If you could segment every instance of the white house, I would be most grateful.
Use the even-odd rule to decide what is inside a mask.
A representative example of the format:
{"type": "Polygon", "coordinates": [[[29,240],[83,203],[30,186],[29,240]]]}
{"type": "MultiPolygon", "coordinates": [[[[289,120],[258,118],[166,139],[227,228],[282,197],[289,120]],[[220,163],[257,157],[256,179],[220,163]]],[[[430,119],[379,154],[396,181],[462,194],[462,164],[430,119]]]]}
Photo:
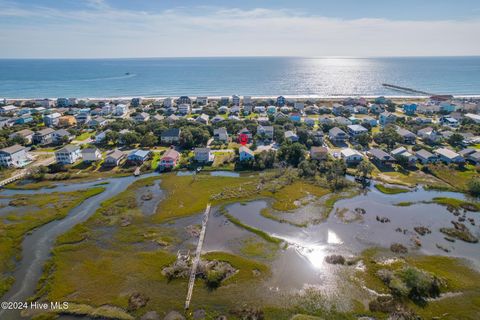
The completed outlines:
{"type": "Polygon", "coordinates": [[[464,163],[465,159],[460,155],[452,150],[451,150],[447,148],[440,148],[433,151],[438,156],[439,160],[440,160],[446,163],[464,163]]]}
{"type": "Polygon", "coordinates": [[[123,116],[127,114],[128,112],[128,106],[124,104],[119,104],[115,106],[114,113],[115,116],[123,116]]]}
{"type": "Polygon", "coordinates": [[[190,104],[180,104],[177,109],[178,113],[184,115],[189,114],[191,112],[191,108],[190,104]]]}
{"type": "Polygon", "coordinates": [[[265,126],[259,125],[257,128],[257,134],[264,138],[269,139],[273,139],[274,135],[274,127],[272,126],[265,126]]]}
{"type": "Polygon", "coordinates": [[[227,128],[221,127],[223,128],[214,129],[214,139],[215,141],[228,142],[228,133],[226,129],[227,128]]]}
{"type": "Polygon", "coordinates": [[[480,124],[480,115],[478,114],[467,113],[466,115],[465,113],[465,118],[467,118],[473,120],[475,123],[480,124]]]}
{"type": "Polygon", "coordinates": [[[423,164],[433,163],[437,162],[438,159],[435,155],[424,149],[422,149],[418,151],[417,150],[416,155],[417,159],[423,164]]]}
{"type": "Polygon", "coordinates": [[[348,164],[355,164],[360,162],[363,160],[363,156],[359,151],[349,148],[345,148],[341,150],[340,155],[343,160],[348,164]]]}
{"type": "Polygon", "coordinates": [[[214,161],[214,154],[212,153],[210,148],[195,148],[194,151],[194,157],[195,161],[205,163],[214,161]]]}
{"type": "Polygon", "coordinates": [[[27,152],[27,148],[17,144],[0,150],[0,165],[3,167],[14,167],[18,168],[26,166],[31,160],[31,159],[27,152]]]}
{"type": "Polygon", "coordinates": [[[351,137],[355,138],[359,136],[360,135],[368,133],[368,130],[364,127],[360,125],[348,125],[347,128],[347,130],[351,137]]]}
{"type": "Polygon", "coordinates": [[[10,140],[11,139],[14,138],[18,136],[24,138],[28,144],[32,143],[32,139],[34,132],[28,129],[24,129],[13,133],[9,135],[10,140]]]}
{"type": "Polygon", "coordinates": [[[86,148],[81,151],[83,161],[88,162],[94,162],[102,160],[102,154],[99,149],[95,148],[86,148]]]}
{"type": "Polygon", "coordinates": [[[82,157],[81,148],[77,145],[68,145],[55,152],[55,154],[56,162],[60,164],[72,164],[82,157]]]}
{"type": "Polygon", "coordinates": [[[397,148],[392,151],[391,152],[392,156],[396,159],[398,160],[402,158],[406,158],[409,164],[413,165],[414,164],[417,162],[417,157],[411,153],[404,147],[403,146],[398,148],[397,148]]]}

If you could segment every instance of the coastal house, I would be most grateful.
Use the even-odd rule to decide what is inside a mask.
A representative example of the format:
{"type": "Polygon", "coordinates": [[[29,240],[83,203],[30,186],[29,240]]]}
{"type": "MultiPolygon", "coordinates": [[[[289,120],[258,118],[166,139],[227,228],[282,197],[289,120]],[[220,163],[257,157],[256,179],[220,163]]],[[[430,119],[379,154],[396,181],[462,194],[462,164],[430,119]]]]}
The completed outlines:
{"type": "Polygon", "coordinates": [[[99,149],[95,148],[86,148],[81,150],[83,161],[88,162],[94,162],[102,160],[102,154],[99,149]]]}
{"type": "Polygon", "coordinates": [[[289,115],[289,119],[294,122],[300,122],[301,120],[301,114],[299,113],[292,113],[289,115]]]}
{"type": "Polygon", "coordinates": [[[416,135],[410,131],[403,128],[397,126],[396,131],[402,138],[403,139],[403,143],[408,144],[415,144],[416,142],[416,135]]]}
{"type": "Polygon", "coordinates": [[[310,158],[313,160],[319,160],[317,161],[326,160],[328,157],[328,149],[325,147],[318,147],[314,146],[310,148],[310,158]]]}
{"type": "Polygon", "coordinates": [[[176,149],[170,148],[163,154],[160,160],[159,167],[163,169],[170,169],[176,166],[180,157],[180,153],[175,150],[176,149]]]}
{"type": "Polygon", "coordinates": [[[14,123],[17,124],[25,124],[29,123],[33,121],[33,116],[29,113],[25,114],[24,114],[17,118],[16,118],[14,123]]]}
{"type": "Polygon", "coordinates": [[[64,129],[60,129],[58,130],[57,130],[52,133],[52,142],[56,144],[61,144],[63,143],[72,141],[74,137],[71,133],[64,129]]]}
{"type": "Polygon", "coordinates": [[[13,133],[9,135],[9,139],[12,139],[16,137],[20,137],[26,140],[26,144],[31,144],[34,132],[33,131],[28,129],[24,129],[13,133]]]}
{"type": "Polygon", "coordinates": [[[103,163],[103,166],[108,167],[114,167],[120,165],[121,161],[126,157],[126,154],[123,152],[117,149],[116,149],[107,153],[105,159],[103,163]]]}
{"type": "Polygon", "coordinates": [[[380,149],[376,148],[371,148],[367,153],[372,162],[377,163],[375,164],[384,166],[389,165],[395,162],[395,158],[386,152],[380,149]]]}
{"type": "Polygon", "coordinates": [[[218,110],[219,114],[227,114],[230,110],[231,109],[227,106],[222,106],[218,108],[218,110]]]}
{"type": "Polygon", "coordinates": [[[274,127],[272,126],[267,126],[259,125],[257,128],[257,135],[258,135],[263,139],[269,139],[269,140],[273,139],[274,135],[274,127]]]}
{"type": "Polygon", "coordinates": [[[480,124],[480,115],[478,114],[467,113],[464,117],[473,121],[474,123],[479,124],[480,124]]]}
{"type": "Polygon", "coordinates": [[[466,159],[476,165],[479,165],[480,163],[480,150],[476,149],[478,150],[474,152],[467,155],[466,159]]]}
{"type": "Polygon", "coordinates": [[[391,150],[391,155],[398,161],[402,159],[403,158],[407,160],[409,165],[414,166],[417,161],[418,160],[416,156],[409,152],[404,146],[397,148],[392,151],[391,150]]]}
{"type": "Polygon", "coordinates": [[[207,96],[198,96],[200,97],[196,97],[196,101],[197,105],[202,105],[204,106],[208,104],[209,100],[207,96]]]}
{"type": "Polygon", "coordinates": [[[125,116],[128,112],[128,106],[125,104],[119,104],[115,106],[114,110],[113,115],[117,117],[121,117],[125,116]]]}
{"type": "Polygon", "coordinates": [[[161,134],[161,142],[165,144],[175,144],[179,142],[180,141],[181,129],[179,128],[171,128],[166,131],[162,133],[161,134]]]}
{"type": "Polygon", "coordinates": [[[239,143],[243,143],[241,142],[244,141],[247,143],[251,143],[253,136],[251,132],[246,128],[242,128],[237,134],[237,140],[239,143]]]}
{"type": "Polygon", "coordinates": [[[371,127],[376,127],[378,123],[376,119],[372,117],[368,116],[366,116],[361,119],[362,124],[367,125],[371,127]]]}
{"type": "Polygon", "coordinates": [[[329,129],[329,140],[335,143],[343,143],[349,138],[348,134],[341,129],[337,127],[336,127],[329,129]]]}
{"type": "Polygon", "coordinates": [[[347,131],[350,136],[355,139],[357,137],[363,134],[369,133],[368,132],[368,130],[364,127],[360,125],[348,125],[347,127],[347,131]]]}
{"type": "Polygon", "coordinates": [[[38,144],[43,145],[47,144],[52,143],[53,138],[53,134],[55,130],[51,128],[45,128],[34,133],[33,137],[32,135],[32,140],[34,144],[38,144]]]}
{"type": "Polygon", "coordinates": [[[131,99],[131,106],[135,108],[140,107],[142,103],[142,98],[136,97],[131,99]]]}
{"type": "Polygon", "coordinates": [[[240,96],[236,95],[232,95],[232,104],[236,106],[239,106],[240,104],[240,100],[241,100],[240,96]]]}
{"type": "Polygon", "coordinates": [[[295,102],[293,107],[295,111],[296,110],[300,112],[304,111],[305,105],[303,102],[295,102]]]}
{"type": "Polygon", "coordinates": [[[180,104],[177,109],[178,113],[182,115],[186,115],[190,113],[191,111],[191,105],[189,104],[180,104]]]}
{"type": "Polygon", "coordinates": [[[150,115],[148,113],[144,112],[138,112],[134,117],[134,121],[138,123],[140,123],[148,121],[150,119],[150,115]]]}
{"type": "Polygon", "coordinates": [[[100,116],[93,118],[89,120],[86,124],[89,128],[97,128],[105,126],[108,123],[106,119],[100,116]]]}
{"type": "Polygon", "coordinates": [[[194,151],[194,160],[197,162],[204,163],[213,162],[214,160],[214,155],[211,150],[210,148],[195,148],[194,151]]]}
{"type": "Polygon", "coordinates": [[[309,130],[308,133],[309,138],[312,139],[313,144],[319,146],[317,145],[321,145],[323,142],[324,133],[320,130],[309,130]]]}
{"type": "Polygon", "coordinates": [[[177,105],[184,104],[191,104],[191,99],[187,96],[180,96],[177,100],[177,102],[176,100],[177,105]]]}
{"type": "Polygon", "coordinates": [[[465,162],[465,159],[459,154],[450,149],[446,148],[439,148],[435,150],[434,151],[434,152],[437,156],[439,160],[443,162],[448,164],[452,163],[461,164],[465,162]]]}
{"type": "Polygon", "coordinates": [[[55,112],[53,113],[44,115],[43,119],[44,121],[45,126],[50,127],[57,126],[59,123],[59,119],[61,116],[61,114],[57,112],[55,112]]]}
{"type": "Polygon", "coordinates": [[[91,116],[90,112],[81,112],[75,116],[77,123],[82,124],[86,124],[91,120],[91,116]]]}
{"type": "Polygon", "coordinates": [[[384,127],[389,124],[391,123],[395,123],[397,117],[392,113],[388,112],[384,112],[379,115],[379,122],[382,127],[384,127]]]}
{"type": "Polygon", "coordinates": [[[148,150],[135,149],[130,152],[127,157],[127,161],[128,161],[135,164],[141,164],[149,159],[151,155],[151,152],[148,150]]]}
{"type": "Polygon", "coordinates": [[[198,123],[204,124],[207,125],[209,124],[209,116],[206,114],[201,114],[201,115],[197,117],[195,121],[198,123]]]}
{"type": "Polygon", "coordinates": [[[294,131],[289,130],[284,132],[284,136],[285,140],[292,142],[296,142],[300,139],[299,138],[296,133],[292,132],[294,131]]]}
{"type": "Polygon", "coordinates": [[[308,117],[304,117],[303,120],[304,123],[309,127],[313,128],[315,125],[315,119],[308,117]]]}
{"type": "Polygon", "coordinates": [[[80,147],[77,145],[68,145],[55,152],[55,154],[56,162],[60,164],[72,164],[76,162],[82,156],[80,147]]]}
{"type": "Polygon", "coordinates": [[[348,148],[343,148],[340,153],[340,158],[344,160],[346,164],[351,165],[357,164],[361,162],[363,159],[363,155],[358,151],[354,149],[348,148]]]}
{"type": "Polygon", "coordinates": [[[334,122],[338,125],[341,126],[345,126],[352,125],[352,122],[348,119],[342,116],[338,116],[334,118],[334,122]]]}
{"type": "Polygon", "coordinates": [[[224,127],[220,128],[214,129],[214,133],[213,137],[215,141],[226,143],[228,142],[228,133],[226,128],[224,127]]]}
{"type": "Polygon", "coordinates": [[[402,107],[403,111],[406,115],[410,115],[410,116],[415,114],[417,109],[417,104],[413,104],[415,103],[411,104],[404,104],[402,107]]]}
{"type": "Polygon", "coordinates": [[[444,126],[453,127],[458,127],[460,123],[459,122],[458,120],[452,117],[448,116],[444,116],[440,118],[439,123],[444,126]]]}
{"type": "Polygon", "coordinates": [[[425,142],[429,143],[433,143],[437,142],[440,138],[437,131],[431,127],[427,127],[417,131],[417,135],[425,142]]]}
{"type": "Polygon", "coordinates": [[[385,110],[385,109],[382,105],[378,104],[371,104],[369,107],[369,111],[371,114],[378,115],[384,112],[385,110]]]}
{"type": "Polygon", "coordinates": [[[239,159],[242,163],[242,161],[246,161],[254,159],[254,155],[253,151],[248,148],[244,146],[241,146],[239,149],[239,159]]]}
{"type": "Polygon", "coordinates": [[[11,167],[20,168],[26,166],[32,160],[28,153],[26,147],[16,144],[9,147],[4,148],[0,150],[0,166],[5,167],[11,167]]]}
{"type": "Polygon", "coordinates": [[[425,164],[434,163],[438,161],[438,159],[435,155],[424,149],[418,150],[415,154],[418,160],[423,164],[425,164]]]}
{"type": "Polygon", "coordinates": [[[3,115],[13,114],[16,113],[19,108],[13,105],[8,105],[0,107],[0,114],[3,115]]]}
{"type": "Polygon", "coordinates": [[[284,106],[286,103],[286,98],[283,96],[278,96],[276,99],[276,105],[280,107],[284,106]]]}

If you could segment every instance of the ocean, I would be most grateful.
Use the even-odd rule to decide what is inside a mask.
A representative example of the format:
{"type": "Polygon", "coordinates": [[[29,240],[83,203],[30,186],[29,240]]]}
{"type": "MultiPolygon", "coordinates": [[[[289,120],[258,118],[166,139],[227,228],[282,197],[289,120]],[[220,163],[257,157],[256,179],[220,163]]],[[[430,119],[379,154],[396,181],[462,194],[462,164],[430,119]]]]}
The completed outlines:
{"type": "Polygon", "coordinates": [[[384,95],[391,96],[406,95],[406,93],[385,88],[381,84],[386,83],[415,89],[434,94],[469,95],[480,95],[480,57],[353,58],[253,57],[233,57],[229,58],[159,58],[137,59],[56,59],[40,60],[0,59],[0,97],[10,98],[101,97],[130,97],[135,96],[152,97],[189,95],[194,96],[229,96],[233,94],[257,96],[274,96],[278,95],[295,96],[373,96],[384,95]]]}

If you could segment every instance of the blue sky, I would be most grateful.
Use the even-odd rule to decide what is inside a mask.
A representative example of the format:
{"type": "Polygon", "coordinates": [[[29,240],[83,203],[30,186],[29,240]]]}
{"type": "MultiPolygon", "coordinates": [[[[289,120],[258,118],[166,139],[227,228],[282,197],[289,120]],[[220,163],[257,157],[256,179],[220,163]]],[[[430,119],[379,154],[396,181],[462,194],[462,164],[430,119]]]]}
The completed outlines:
{"type": "Polygon", "coordinates": [[[480,42],[476,39],[480,33],[480,0],[404,0],[400,1],[360,0],[311,1],[303,0],[227,0],[60,0],[0,0],[0,40],[3,45],[0,51],[0,57],[19,58],[39,57],[44,58],[62,57],[67,58],[192,56],[394,56],[480,55],[480,42]]]}

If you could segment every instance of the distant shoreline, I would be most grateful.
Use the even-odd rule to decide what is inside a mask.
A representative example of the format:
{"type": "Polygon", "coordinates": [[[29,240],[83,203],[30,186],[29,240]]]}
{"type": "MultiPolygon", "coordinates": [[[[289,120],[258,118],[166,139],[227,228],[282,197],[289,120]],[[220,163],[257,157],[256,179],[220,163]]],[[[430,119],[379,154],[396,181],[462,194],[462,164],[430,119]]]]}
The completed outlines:
{"type": "MultiPolygon", "coordinates": [[[[248,96],[257,100],[275,99],[279,96],[283,96],[287,99],[310,99],[340,100],[351,98],[357,98],[374,99],[382,96],[391,99],[427,99],[431,96],[423,95],[351,95],[333,96],[311,95],[267,95],[263,96],[248,96]]],[[[64,98],[73,98],[83,100],[130,100],[133,98],[140,98],[146,100],[171,98],[176,100],[180,96],[117,96],[115,97],[61,97],[64,98]]],[[[19,101],[42,100],[46,99],[55,100],[60,97],[51,97],[47,98],[43,97],[39,98],[4,98],[8,101],[19,101]]],[[[197,97],[208,97],[208,99],[219,100],[223,97],[227,97],[231,98],[231,95],[216,96],[206,95],[192,95],[188,97],[195,99],[197,97]]],[[[475,95],[452,95],[456,99],[480,99],[480,93],[475,95]]],[[[245,96],[241,95],[239,96],[242,98],[245,96]]]]}

